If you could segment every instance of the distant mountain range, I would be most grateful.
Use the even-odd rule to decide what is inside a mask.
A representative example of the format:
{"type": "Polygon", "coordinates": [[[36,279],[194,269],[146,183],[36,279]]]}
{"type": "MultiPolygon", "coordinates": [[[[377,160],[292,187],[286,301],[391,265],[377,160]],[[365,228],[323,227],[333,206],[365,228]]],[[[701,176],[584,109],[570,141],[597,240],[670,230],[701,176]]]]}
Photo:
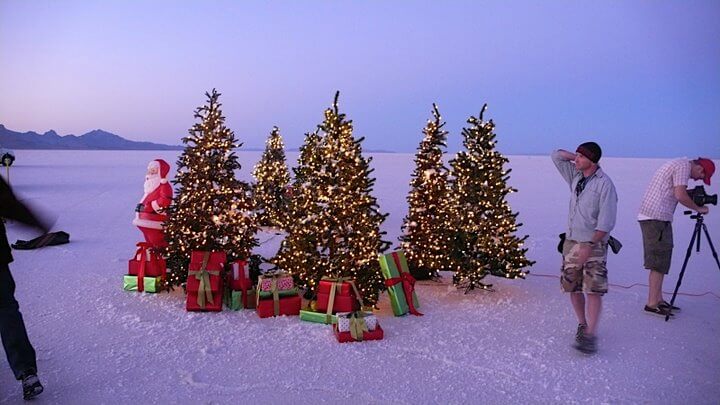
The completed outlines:
{"type": "Polygon", "coordinates": [[[81,150],[180,150],[184,147],[177,145],[168,145],[149,142],[141,142],[131,141],[114,134],[98,129],[79,136],[71,135],[60,136],[53,130],[40,134],[31,131],[23,133],[12,131],[0,124],[0,147],[7,149],[58,149],[81,150]]]}

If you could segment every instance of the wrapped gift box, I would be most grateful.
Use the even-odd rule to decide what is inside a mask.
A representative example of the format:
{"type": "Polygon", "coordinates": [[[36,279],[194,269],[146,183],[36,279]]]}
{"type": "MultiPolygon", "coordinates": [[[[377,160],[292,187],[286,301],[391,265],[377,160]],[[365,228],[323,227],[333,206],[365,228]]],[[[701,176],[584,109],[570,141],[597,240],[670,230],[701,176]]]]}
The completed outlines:
{"type": "Polygon", "coordinates": [[[388,294],[390,298],[392,308],[395,316],[401,316],[409,313],[420,316],[423,315],[416,309],[420,307],[414,288],[415,280],[410,273],[408,268],[406,259],[402,251],[398,251],[388,254],[379,256],[379,261],[381,266],[381,270],[386,280],[385,283],[388,288],[388,294]]]}
{"type": "Polygon", "coordinates": [[[249,268],[246,261],[242,260],[238,260],[231,263],[230,270],[228,274],[228,285],[231,290],[239,291],[244,290],[248,290],[252,288],[252,281],[249,272],[249,268]]]}
{"type": "MultiPolygon", "coordinates": [[[[293,287],[293,288],[286,290],[281,290],[277,291],[278,297],[285,297],[298,295],[299,291],[297,287],[293,287]]],[[[262,299],[272,299],[274,293],[270,291],[260,291],[259,294],[259,298],[262,299]]]]}
{"type": "Polygon", "coordinates": [[[225,262],[219,260],[225,258],[224,252],[200,252],[200,255],[195,254],[199,252],[193,252],[191,258],[186,286],[187,292],[186,310],[191,311],[222,311],[223,294],[221,272],[225,262]],[[193,258],[197,259],[198,256],[201,258],[199,262],[193,258]]]}
{"type": "Polygon", "coordinates": [[[300,320],[309,322],[325,324],[333,324],[337,323],[337,316],[323,312],[319,312],[310,310],[300,310],[299,314],[300,320]]]}
{"type": "Polygon", "coordinates": [[[277,301],[273,299],[268,299],[258,300],[256,310],[257,313],[260,318],[264,318],[281,315],[299,315],[301,304],[301,298],[298,294],[294,296],[291,296],[280,298],[277,301]]]}
{"type": "Polygon", "coordinates": [[[354,281],[344,278],[336,279],[338,278],[323,277],[318,285],[317,296],[316,310],[322,312],[326,312],[328,308],[331,298],[333,302],[331,313],[344,312],[352,312],[360,309],[361,303],[361,298],[359,292],[355,286],[354,281]]]}
{"type": "Polygon", "coordinates": [[[237,291],[227,289],[225,296],[225,304],[228,308],[232,310],[249,309],[254,309],[256,306],[256,293],[255,289],[237,291]]]}
{"type": "Polygon", "coordinates": [[[144,276],[141,280],[143,280],[139,282],[140,278],[136,275],[125,275],[123,282],[123,289],[126,291],[146,292],[151,293],[156,293],[160,291],[162,284],[162,277],[159,276],[155,277],[144,276]]]}
{"type": "Polygon", "coordinates": [[[166,270],[166,263],[163,257],[158,253],[151,249],[149,244],[142,242],[137,244],[138,248],[133,258],[128,261],[128,274],[130,275],[151,276],[149,277],[165,276],[166,270]]]}
{"type": "Polygon", "coordinates": [[[277,274],[265,274],[259,277],[258,282],[258,290],[261,292],[268,292],[273,291],[273,281],[278,291],[291,290],[294,286],[294,282],[292,276],[286,273],[279,273],[277,274]]]}
{"type": "Polygon", "coordinates": [[[190,263],[201,264],[206,256],[208,257],[207,262],[207,269],[212,270],[221,270],[224,266],[226,262],[226,252],[214,251],[210,252],[204,251],[192,251],[190,263]]]}
{"type": "Polygon", "coordinates": [[[376,316],[371,313],[367,312],[349,312],[347,313],[337,313],[337,327],[340,332],[349,332],[351,319],[352,314],[357,313],[360,318],[364,320],[368,330],[371,331],[375,330],[378,324],[376,316]]]}
{"type": "Polygon", "coordinates": [[[356,339],[352,337],[351,332],[342,332],[338,331],[337,324],[333,326],[333,330],[339,343],[352,342],[370,340],[382,340],[384,336],[383,329],[378,324],[374,331],[367,331],[362,333],[362,339],[356,339]]]}

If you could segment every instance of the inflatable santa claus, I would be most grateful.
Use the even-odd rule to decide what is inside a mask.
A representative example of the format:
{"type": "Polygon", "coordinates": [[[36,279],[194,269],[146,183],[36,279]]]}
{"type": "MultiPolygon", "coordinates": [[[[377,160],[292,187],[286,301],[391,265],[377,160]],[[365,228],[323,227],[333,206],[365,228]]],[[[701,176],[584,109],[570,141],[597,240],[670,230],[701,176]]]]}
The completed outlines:
{"type": "Polygon", "coordinates": [[[154,247],[160,248],[167,246],[164,236],[163,224],[167,219],[166,208],[171,204],[173,191],[167,179],[167,176],[170,168],[168,163],[161,159],[155,159],[148,164],[144,185],[144,193],[142,198],[136,208],[136,216],[133,222],[142,232],[147,243],[154,247]]]}

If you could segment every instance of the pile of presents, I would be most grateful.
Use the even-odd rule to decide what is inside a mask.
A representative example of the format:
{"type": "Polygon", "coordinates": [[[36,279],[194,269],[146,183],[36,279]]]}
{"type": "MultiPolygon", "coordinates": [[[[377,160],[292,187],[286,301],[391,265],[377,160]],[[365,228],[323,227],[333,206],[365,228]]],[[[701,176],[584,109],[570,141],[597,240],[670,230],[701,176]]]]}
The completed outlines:
{"type": "Polygon", "coordinates": [[[143,242],[139,242],[134,256],[129,261],[129,267],[128,274],[124,276],[123,285],[124,290],[131,291],[154,293],[158,292],[165,286],[166,272],[166,264],[164,259],[161,254],[154,249],[150,244],[143,242]]]}
{"type": "MultiPolygon", "coordinates": [[[[264,273],[258,277],[257,284],[253,283],[246,260],[238,260],[228,264],[225,253],[194,251],[191,256],[186,287],[187,294],[186,309],[190,311],[222,311],[223,304],[231,310],[254,309],[260,318],[284,315],[288,316],[299,315],[300,320],[322,324],[331,325],[338,342],[347,342],[383,339],[383,331],[373,313],[362,307],[362,297],[354,281],[347,277],[323,277],[318,286],[315,300],[311,301],[306,309],[301,309],[302,304],[301,293],[290,274],[283,272],[264,273]]],[[[419,305],[414,289],[415,280],[409,273],[404,255],[400,251],[378,256],[395,317],[407,314],[422,315],[417,309],[419,305]]],[[[162,256],[145,243],[139,243],[137,251],[129,263],[129,274],[124,277],[124,289],[128,291],[157,292],[165,287],[166,265],[162,256]]]]}

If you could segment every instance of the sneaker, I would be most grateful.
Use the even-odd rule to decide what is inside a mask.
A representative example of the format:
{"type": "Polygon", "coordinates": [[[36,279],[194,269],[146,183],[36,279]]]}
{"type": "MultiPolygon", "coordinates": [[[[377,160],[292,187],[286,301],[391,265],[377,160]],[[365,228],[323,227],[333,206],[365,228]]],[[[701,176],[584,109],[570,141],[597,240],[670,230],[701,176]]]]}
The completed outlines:
{"type": "Polygon", "coordinates": [[[38,378],[36,374],[30,373],[22,377],[23,397],[26,400],[30,400],[38,395],[43,392],[43,387],[38,378]]]}
{"type": "Polygon", "coordinates": [[[679,311],[680,309],[681,308],[673,305],[672,305],[668,302],[663,300],[658,303],[658,307],[663,308],[669,309],[672,311],[679,311]]]}
{"type": "Polygon", "coordinates": [[[646,305],[644,308],[646,312],[663,316],[668,316],[666,315],[674,316],[669,308],[658,305],[658,306],[654,308],[646,305]]]}
{"type": "Polygon", "coordinates": [[[582,338],[574,344],[574,348],[581,352],[581,353],[590,355],[597,353],[597,338],[593,335],[587,334],[583,334],[582,338]]]}
{"type": "Polygon", "coordinates": [[[575,341],[579,343],[582,339],[585,333],[586,327],[587,329],[587,324],[584,323],[578,324],[575,337],[575,341]]]}

